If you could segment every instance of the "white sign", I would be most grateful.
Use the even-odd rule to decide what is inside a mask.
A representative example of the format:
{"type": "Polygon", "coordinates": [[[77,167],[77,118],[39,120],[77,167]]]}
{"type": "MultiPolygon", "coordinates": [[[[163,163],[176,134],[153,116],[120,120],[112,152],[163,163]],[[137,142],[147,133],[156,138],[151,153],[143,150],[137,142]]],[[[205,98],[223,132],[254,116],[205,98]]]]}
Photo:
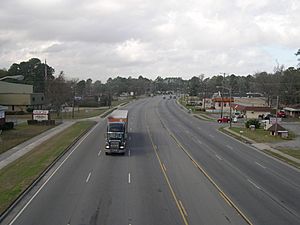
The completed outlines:
{"type": "MultiPolygon", "coordinates": [[[[276,124],[276,118],[272,117],[270,119],[270,123],[272,124],[276,124]]],[[[277,123],[280,123],[282,120],[283,119],[278,117],[277,119],[277,123]]]]}
{"type": "Polygon", "coordinates": [[[0,111],[0,119],[6,118],[5,117],[5,112],[4,111],[0,111]]]}
{"type": "Polygon", "coordinates": [[[33,120],[41,121],[48,120],[49,120],[49,110],[33,110],[33,120]]]}

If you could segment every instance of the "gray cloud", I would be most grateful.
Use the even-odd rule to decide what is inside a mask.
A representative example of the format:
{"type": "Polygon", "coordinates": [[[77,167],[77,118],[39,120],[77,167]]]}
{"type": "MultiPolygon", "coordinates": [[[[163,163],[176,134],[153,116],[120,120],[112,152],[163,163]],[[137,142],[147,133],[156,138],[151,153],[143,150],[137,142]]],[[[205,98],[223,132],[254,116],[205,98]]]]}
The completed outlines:
{"type": "MultiPolygon", "coordinates": [[[[300,2],[296,0],[278,0],[275,5],[272,0],[209,0],[203,1],[189,0],[185,1],[171,0],[160,1],[126,0],[42,0],[2,0],[0,11],[0,67],[8,67],[15,62],[27,60],[31,57],[47,58],[47,62],[58,71],[64,70],[68,76],[73,77],[99,79],[105,82],[108,77],[117,75],[132,76],[142,74],[154,79],[158,75],[167,75],[182,76],[186,78],[203,73],[208,76],[224,72],[242,75],[264,70],[272,71],[276,59],[281,63],[290,63],[295,55],[281,54],[277,52],[293,53],[299,48],[300,28],[300,2]]],[[[296,56],[294,64],[285,66],[295,66],[297,63],[296,56]]]]}

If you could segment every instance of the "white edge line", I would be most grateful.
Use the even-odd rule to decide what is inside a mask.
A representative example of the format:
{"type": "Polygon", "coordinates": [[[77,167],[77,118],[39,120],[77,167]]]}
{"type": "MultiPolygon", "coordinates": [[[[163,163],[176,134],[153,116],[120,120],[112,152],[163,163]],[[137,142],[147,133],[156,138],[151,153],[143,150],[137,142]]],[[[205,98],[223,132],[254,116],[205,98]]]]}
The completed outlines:
{"type": "Polygon", "coordinates": [[[101,149],[98,154],[98,158],[99,157],[102,151],[101,149]]]}
{"type": "Polygon", "coordinates": [[[129,158],[131,156],[131,152],[129,148],[128,153],[129,158]]]}
{"type": "Polygon", "coordinates": [[[129,172],[128,174],[128,182],[130,185],[131,181],[131,176],[129,172]]]}
{"type": "Polygon", "coordinates": [[[90,133],[94,131],[94,129],[101,123],[97,123],[94,128],[87,133],[84,137],[74,148],[61,163],[53,172],[43,184],[37,191],[30,199],[26,204],[19,212],[9,224],[10,225],[12,225],[18,218],[28,206],[39,193],[49,181],[56,173],[62,166],[71,155],[78,147],[90,134],[90,133]]]}
{"type": "Polygon", "coordinates": [[[86,178],[86,183],[88,183],[91,176],[91,171],[88,175],[87,180],[86,178]]]}

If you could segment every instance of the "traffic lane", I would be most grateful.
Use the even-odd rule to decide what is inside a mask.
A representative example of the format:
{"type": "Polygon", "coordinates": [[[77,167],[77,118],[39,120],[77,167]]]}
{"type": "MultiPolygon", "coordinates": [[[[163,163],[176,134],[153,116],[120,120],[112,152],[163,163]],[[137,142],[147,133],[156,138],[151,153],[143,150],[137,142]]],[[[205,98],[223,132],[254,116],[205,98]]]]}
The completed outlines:
{"type": "Polygon", "coordinates": [[[144,114],[146,109],[144,102],[143,104],[133,108],[129,111],[129,115],[134,118],[129,125],[132,131],[128,134],[130,138],[128,155],[129,159],[130,185],[128,185],[128,206],[131,224],[163,224],[161,225],[170,224],[182,224],[182,219],[181,219],[175,204],[162,173],[158,162],[155,156],[147,133],[144,114]]]}
{"type": "Polygon", "coordinates": [[[222,140],[221,144],[225,146],[231,150],[241,151],[242,153],[252,157],[253,161],[258,161],[262,162],[267,163],[268,168],[273,171],[276,175],[286,179],[290,178],[288,181],[292,183],[296,181],[298,186],[300,185],[300,181],[299,170],[294,168],[271,157],[262,153],[255,149],[251,148],[243,143],[241,143],[226,135],[216,130],[220,127],[218,124],[199,120],[190,115],[183,112],[178,105],[174,102],[170,102],[170,106],[173,107],[168,111],[172,112],[176,111],[178,114],[177,116],[184,121],[185,124],[189,124],[190,129],[194,129],[193,132],[198,133],[201,137],[206,138],[207,141],[218,141],[222,140]],[[233,143],[235,146],[230,145],[233,143]],[[198,130],[194,130],[197,128],[198,130]]]}
{"type": "Polygon", "coordinates": [[[165,170],[168,176],[178,198],[186,212],[187,217],[189,224],[246,224],[245,220],[240,216],[237,212],[222,196],[218,191],[200,171],[174,141],[163,127],[156,113],[152,111],[148,115],[149,121],[149,125],[154,144],[156,145],[158,154],[162,161],[165,170]]]}
{"type": "Polygon", "coordinates": [[[219,132],[212,131],[213,134],[206,130],[206,132],[202,129],[198,129],[194,126],[189,126],[184,129],[190,130],[189,133],[190,138],[199,140],[204,139],[202,142],[207,143],[209,142],[209,146],[215,149],[214,153],[223,158],[243,172],[245,177],[247,177],[265,191],[267,195],[277,201],[282,207],[286,207],[295,215],[299,216],[297,212],[300,208],[300,187],[299,189],[300,179],[299,172],[296,170],[286,166],[280,163],[280,166],[287,170],[292,170],[288,177],[277,174],[274,169],[265,167],[264,164],[263,157],[265,157],[265,161],[272,162],[275,164],[278,162],[257,152],[245,145],[235,141],[219,132]],[[205,136],[201,134],[205,133],[205,136]]]}
{"type": "MultiPolygon", "coordinates": [[[[244,198],[243,193],[237,194],[236,192],[232,192],[232,187],[234,190],[234,185],[235,180],[228,182],[222,177],[229,177],[229,181],[233,177],[239,178],[246,188],[250,185],[258,190],[263,193],[265,198],[269,199],[269,203],[272,205],[275,210],[273,213],[277,211],[281,211],[277,215],[282,214],[285,209],[284,217],[289,217],[291,212],[286,212],[285,205],[282,205],[279,201],[274,202],[275,198],[268,192],[263,192],[256,188],[260,186],[257,186],[256,181],[250,180],[246,174],[237,167],[231,163],[225,160],[216,153],[218,149],[222,149],[222,146],[216,149],[212,149],[212,145],[216,142],[212,142],[207,143],[206,148],[201,148],[205,142],[201,140],[202,144],[198,142],[198,139],[194,138],[190,138],[193,132],[186,130],[189,128],[182,129],[182,127],[174,127],[174,123],[172,123],[171,128],[174,133],[183,141],[184,141],[190,150],[193,155],[207,170],[209,174],[216,178],[217,181],[220,182],[225,189],[228,188],[228,192],[232,196],[237,196],[236,200],[243,200],[244,198]],[[227,164],[228,168],[222,166],[217,170],[217,162],[221,163],[225,165],[227,164]],[[221,176],[220,175],[224,171],[228,171],[221,176]],[[230,168],[234,170],[230,173],[230,168]],[[190,140],[190,142],[185,141],[186,140],[190,140]]],[[[267,221],[269,217],[272,218],[272,211],[268,210],[270,214],[270,216],[262,216],[258,221],[264,221],[264,217],[266,217],[267,221]]],[[[294,224],[297,219],[295,219],[295,215],[290,215],[294,218],[286,220],[288,221],[291,220],[294,224]]],[[[257,210],[258,207],[253,210],[258,212],[253,214],[254,216],[260,212],[260,210],[257,210]]],[[[256,196],[255,191],[253,196],[253,194],[245,199],[251,198],[256,196]]],[[[241,187],[239,183],[236,183],[236,186],[241,187]]],[[[261,204],[258,200],[255,204],[261,204]]],[[[274,221],[284,221],[282,220],[278,220],[274,219],[274,221]]],[[[246,201],[248,207],[249,203],[246,201]]],[[[266,202],[261,203],[265,204],[266,202]]],[[[271,206],[268,208],[272,208],[271,206]]]]}
{"type": "Polygon", "coordinates": [[[91,169],[91,165],[96,161],[99,147],[99,140],[98,131],[103,130],[104,128],[104,123],[100,122],[92,131],[79,141],[79,143],[67,152],[65,156],[55,165],[56,169],[51,171],[53,175],[47,175],[47,177],[43,178],[44,185],[36,195],[32,200],[16,220],[14,224],[53,224],[53,222],[57,222],[57,224],[62,224],[67,220],[74,205],[84,186],[84,182],[88,173],[91,169]],[[49,222],[49,218],[53,218],[53,220],[49,222]]]}
{"type": "Polygon", "coordinates": [[[217,155],[207,154],[204,148],[200,147],[199,143],[195,143],[194,141],[186,141],[190,139],[184,132],[178,131],[173,131],[175,135],[195,159],[224,191],[233,201],[238,207],[242,209],[254,224],[285,224],[288,220],[289,224],[297,224],[297,218],[293,217],[257,187],[258,187],[254,182],[246,177],[244,173],[224,159],[217,155]]]}
{"type": "MultiPolygon", "coordinates": [[[[206,143],[210,142],[210,145],[215,145],[216,149],[219,149],[218,153],[224,157],[228,157],[228,160],[234,160],[235,158],[235,163],[239,163],[241,167],[246,164],[253,167],[254,170],[259,169],[265,169],[265,172],[269,173],[272,180],[276,179],[285,185],[290,186],[294,189],[299,189],[300,185],[300,181],[299,170],[290,167],[251,148],[227,136],[222,133],[211,130],[205,127],[199,126],[189,126],[188,128],[184,127],[190,134],[192,138],[198,138],[200,144],[201,140],[206,143]]],[[[177,120],[181,120],[178,117],[177,120]]]]}

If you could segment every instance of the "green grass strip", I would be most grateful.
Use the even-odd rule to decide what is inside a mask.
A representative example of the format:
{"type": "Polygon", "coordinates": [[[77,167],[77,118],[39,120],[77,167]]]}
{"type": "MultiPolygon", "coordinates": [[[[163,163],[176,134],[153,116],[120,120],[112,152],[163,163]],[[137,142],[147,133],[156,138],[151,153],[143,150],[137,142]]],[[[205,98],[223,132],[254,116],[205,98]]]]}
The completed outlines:
{"type": "Polygon", "coordinates": [[[298,149],[282,148],[279,148],[278,150],[295,158],[300,159],[300,151],[299,147],[298,149]]]}
{"type": "Polygon", "coordinates": [[[300,169],[300,164],[289,159],[281,155],[271,151],[267,150],[263,150],[265,153],[270,155],[291,165],[299,169],[300,169]]]}
{"type": "Polygon", "coordinates": [[[31,151],[22,157],[0,170],[0,211],[1,213],[24,191],[56,158],[78,137],[88,129],[92,127],[96,123],[91,121],[81,121],[83,122],[78,122],[59,134],[42,143],[41,145],[35,148],[31,151]]]}

